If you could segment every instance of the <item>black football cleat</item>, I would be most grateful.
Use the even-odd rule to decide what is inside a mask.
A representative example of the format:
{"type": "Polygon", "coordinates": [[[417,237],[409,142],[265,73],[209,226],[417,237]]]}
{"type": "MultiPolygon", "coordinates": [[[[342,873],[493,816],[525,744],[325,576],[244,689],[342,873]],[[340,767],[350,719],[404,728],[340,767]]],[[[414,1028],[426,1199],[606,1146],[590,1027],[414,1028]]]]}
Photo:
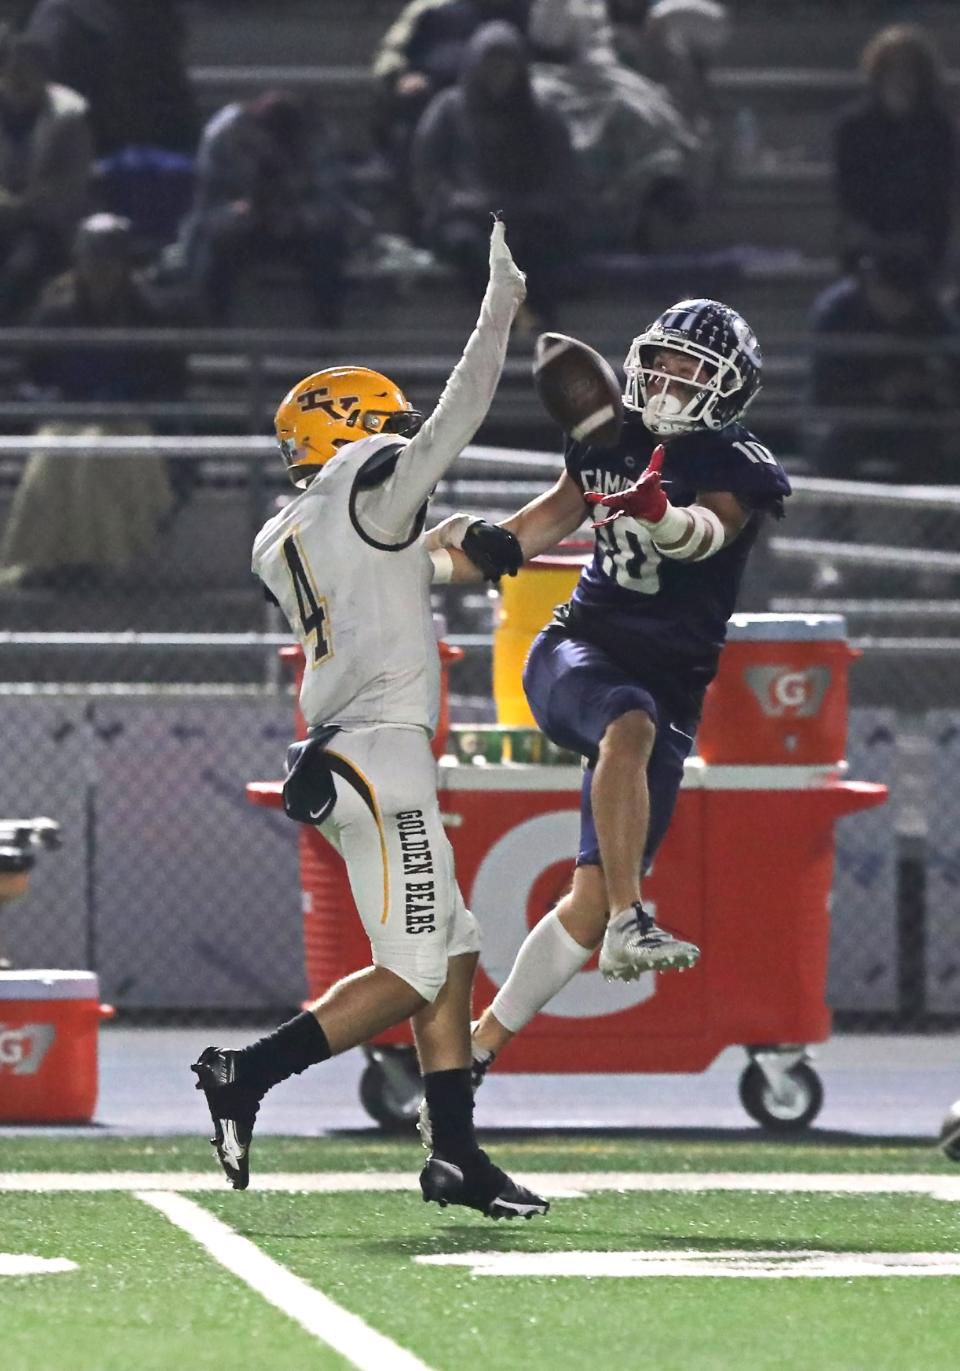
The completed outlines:
{"type": "Polygon", "coordinates": [[[493,1164],[482,1150],[478,1150],[469,1165],[462,1167],[433,1153],[427,1160],[419,1176],[422,1195],[425,1202],[436,1202],[442,1207],[458,1205],[475,1209],[487,1217],[494,1219],[531,1218],[536,1215],[544,1215],[550,1210],[549,1202],[512,1180],[508,1175],[493,1164]]]}
{"type": "Polygon", "coordinates": [[[249,1155],[253,1131],[261,1096],[248,1088],[235,1084],[235,1052],[212,1046],[204,1049],[191,1068],[197,1075],[196,1089],[204,1092],[215,1129],[215,1136],[210,1140],[223,1170],[234,1189],[245,1190],[249,1183],[249,1155]]]}

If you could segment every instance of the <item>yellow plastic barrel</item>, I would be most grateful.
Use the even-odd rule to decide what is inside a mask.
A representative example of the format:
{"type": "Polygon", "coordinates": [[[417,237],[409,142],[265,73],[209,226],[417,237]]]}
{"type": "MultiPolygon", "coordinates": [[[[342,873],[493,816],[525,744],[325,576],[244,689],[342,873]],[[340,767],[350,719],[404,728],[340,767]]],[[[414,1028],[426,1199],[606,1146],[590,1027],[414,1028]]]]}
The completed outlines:
{"type": "Polygon", "coordinates": [[[522,672],[532,641],[549,621],[555,606],[569,599],[588,556],[584,553],[572,551],[539,557],[522,567],[517,576],[502,578],[493,646],[493,686],[498,724],[510,727],[537,727],[522,690],[522,672]]]}

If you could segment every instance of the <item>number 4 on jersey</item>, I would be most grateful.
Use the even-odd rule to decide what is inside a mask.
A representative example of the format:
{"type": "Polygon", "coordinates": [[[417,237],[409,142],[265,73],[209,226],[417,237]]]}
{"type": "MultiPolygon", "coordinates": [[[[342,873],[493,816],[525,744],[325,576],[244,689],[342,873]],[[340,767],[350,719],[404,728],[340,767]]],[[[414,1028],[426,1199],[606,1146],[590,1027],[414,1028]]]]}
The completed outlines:
{"type": "Polygon", "coordinates": [[[313,640],[313,666],[318,665],[332,653],[328,633],[326,600],[317,594],[307,561],[294,534],[283,540],[283,551],[296,596],[302,627],[302,635],[306,646],[313,640]]]}

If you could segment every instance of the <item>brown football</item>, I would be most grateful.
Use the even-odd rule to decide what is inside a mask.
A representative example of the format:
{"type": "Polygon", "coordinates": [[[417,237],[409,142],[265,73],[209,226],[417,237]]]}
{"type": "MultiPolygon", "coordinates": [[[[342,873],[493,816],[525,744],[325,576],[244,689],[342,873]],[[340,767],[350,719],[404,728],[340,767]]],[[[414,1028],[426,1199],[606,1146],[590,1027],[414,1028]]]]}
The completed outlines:
{"type": "Polygon", "coordinates": [[[579,442],[599,447],[611,447],[618,441],[624,417],[620,383],[610,365],[600,353],[578,339],[558,333],[548,332],[537,337],[533,360],[534,382],[539,396],[547,412],[569,436],[579,442]]]}

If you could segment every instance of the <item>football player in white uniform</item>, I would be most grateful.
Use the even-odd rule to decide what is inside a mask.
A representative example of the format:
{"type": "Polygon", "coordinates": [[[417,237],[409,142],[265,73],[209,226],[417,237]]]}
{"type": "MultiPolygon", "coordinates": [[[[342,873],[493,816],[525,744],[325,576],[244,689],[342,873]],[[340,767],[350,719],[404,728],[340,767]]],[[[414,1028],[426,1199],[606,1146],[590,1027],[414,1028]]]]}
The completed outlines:
{"type": "Polygon", "coordinates": [[[496,1167],[478,1146],[473,1132],[469,1008],[480,937],[456,885],[451,848],[442,828],[430,742],[439,706],[439,662],[430,604],[430,582],[450,580],[462,546],[482,563],[485,538],[498,546],[497,564],[521,562],[520,548],[512,534],[477,521],[459,521],[422,535],[430,492],[482,423],[500,378],[512,321],[525,293],[524,279],[506,244],[503,223],[495,222],[491,236],[489,281],[476,327],[431,416],[424,423],[392,381],[362,367],[336,367],[308,376],[291,390],[276,412],[276,431],[288,473],[301,492],[259,532],[253,547],[253,570],[282,609],[303,646],[306,660],[300,702],[310,735],[289,750],[283,802],[290,817],[316,824],[345,858],[357,907],[371,942],[372,966],[335,984],[311,1008],[244,1050],[207,1047],[193,1066],[213,1117],[217,1157],[235,1189],[248,1185],[250,1143],[259,1103],[269,1087],[412,1017],[434,1132],[433,1150],[419,1177],[424,1199],[472,1207],[492,1218],[543,1214],[549,1205],[496,1167]]]}

